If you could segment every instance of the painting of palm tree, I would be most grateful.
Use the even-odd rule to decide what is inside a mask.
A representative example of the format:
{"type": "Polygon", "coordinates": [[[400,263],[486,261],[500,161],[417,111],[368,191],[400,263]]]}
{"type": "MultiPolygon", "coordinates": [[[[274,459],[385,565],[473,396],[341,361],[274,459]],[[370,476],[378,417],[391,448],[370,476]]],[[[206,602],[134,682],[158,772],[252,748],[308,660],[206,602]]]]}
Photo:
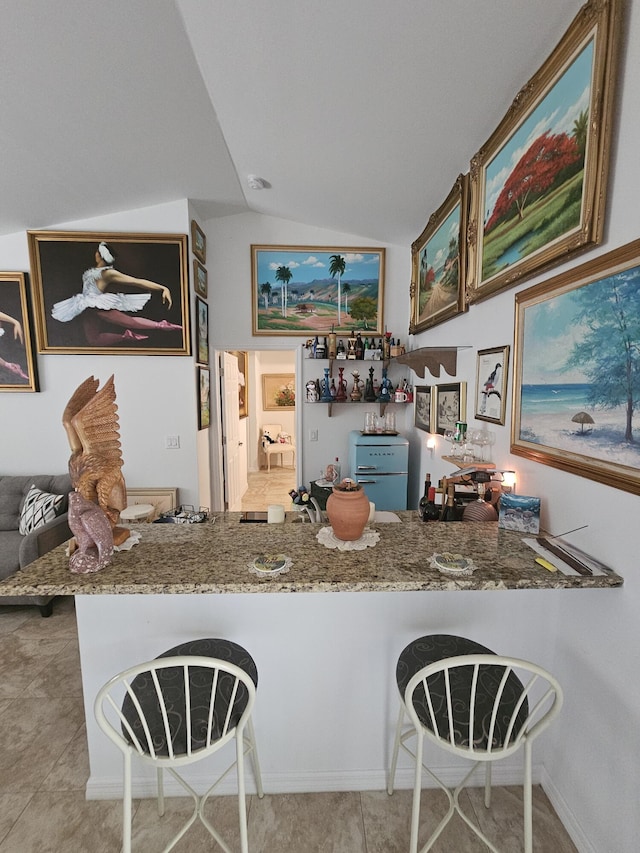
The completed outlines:
{"type": "Polygon", "coordinates": [[[335,254],[330,256],[329,274],[333,277],[337,277],[337,286],[338,290],[337,299],[337,325],[340,326],[341,322],[341,276],[345,273],[346,264],[343,255],[335,254]]]}
{"type": "Polygon", "coordinates": [[[302,336],[327,334],[333,326],[336,333],[345,335],[358,330],[381,335],[385,325],[382,317],[385,259],[385,250],[380,248],[339,248],[307,246],[253,246],[251,248],[252,258],[252,311],[254,335],[295,335],[302,336]]]}

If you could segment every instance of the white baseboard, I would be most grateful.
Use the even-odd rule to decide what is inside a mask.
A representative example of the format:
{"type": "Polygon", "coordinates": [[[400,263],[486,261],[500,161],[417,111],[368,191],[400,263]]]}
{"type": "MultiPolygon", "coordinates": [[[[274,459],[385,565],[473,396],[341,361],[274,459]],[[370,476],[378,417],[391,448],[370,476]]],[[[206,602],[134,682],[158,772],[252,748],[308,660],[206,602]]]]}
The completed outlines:
{"type": "MultiPolygon", "coordinates": [[[[277,774],[263,774],[262,780],[265,793],[272,794],[297,793],[314,793],[334,791],[384,791],[387,785],[387,772],[378,770],[365,770],[335,773],[330,771],[277,774]]],[[[121,799],[123,790],[122,777],[89,777],[86,788],[87,800],[121,799]]],[[[492,768],[492,781],[494,785],[522,785],[523,780],[522,767],[497,762],[492,768]]],[[[155,776],[133,776],[132,789],[134,798],[151,798],[156,797],[155,776]]],[[[453,787],[458,784],[464,774],[459,767],[445,766],[434,770],[445,785],[453,787]]],[[[398,790],[413,788],[413,770],[407,766],[397,770],[394,788],[398,790]]],[[[208,775],[194,772],[187,774],[183,774],[195,790],[204,791],[212,781],[208,775]]],[[[185,796],[185,791],[169,774],[165,774],[165,791],[167,796],[185,796]]],[[[219,795],[235,794],[237,789],[235,777],[232,773],[216,790],[219,795]]],[[[475,772],[469,784],[479,786],[484,784],[484,771],[481,766],[475,772]]],[[[252,773],[248,769],[246,776],[247,794],[256,794],[252,773]]],[[[426,788],[435,787],[433,780],[424,772],[422,785],[426,788]]],[[[534,764],[533,771],[534,784],[540,781],[541,767],[534,764]]],[[[589,848],[584,848],[584,853],[597,853],[589,848]]]]}
{"type": "Polygon", "coordinates": [[[564,798],[547,773],[543,769],[541,784],[555,811],[579,853],[599,853],[584,833],[578,821],[564,798]]]}

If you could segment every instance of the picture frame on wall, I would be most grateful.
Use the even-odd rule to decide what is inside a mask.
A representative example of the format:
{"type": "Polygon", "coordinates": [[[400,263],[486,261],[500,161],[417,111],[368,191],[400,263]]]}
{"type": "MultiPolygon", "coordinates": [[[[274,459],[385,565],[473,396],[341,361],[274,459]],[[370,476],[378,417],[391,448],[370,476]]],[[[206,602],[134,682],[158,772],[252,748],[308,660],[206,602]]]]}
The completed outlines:
{"type": "Polygon", "coordinates": [[[591,0],[582,7],[551,55],[519,93],[491,137],[472,159],[470,173],[470,212],[468,234],[469,251],[467,289],[469,302],[481,300],[573,254],[601,242],[605,220],[606,187],[610,150],[618,35],[621,28],[621,3],[617,0],[591,0]]]}
{"type": "Polygon", "coordinates": [[[446,383],[435,385],[434,417],[435,432],[444,436],[446,429],[455,429],[456,421],[466,421],[466,382],[458,382],[456,383],[446,383]]]}
{"type": "Polygon", "coordinates": [[[414,424],[417,428],[430,433],[434,431],[433,426],[433,418],[434,408],[432,404],[433,400],[433,386],[414,386],[414,424]]]}
{"type": "Polygon", "coordinates": [[[515,317],[514,383],[511,446],[511,453],[629,492],[640,494],[640,444],[637,439],[640,383],[640,239],[516,294],[515,317]]]}
{"type": "Polygon", "coordinates": [[[265,411],[286,411],[295,409],[295,374],[262,374],[262,389],[263,395],[262,406],[265,411]]]}
{"type": "Polygon", "coordinates": [[[207,367],[198,366],[197,371],[198,395],[198,430],[209,428],[210,424],[210,371],[207,367]]]}
{"type": "Polygon", "coordinates": [[[381,335],[384,330],[383,320],[385,261],[385,248],[351,248],[308,246],[281,246],[251,245],[252,331],[254,336],[271,335],[313,336],[328,333],[333,329],[337,334],[346,335],[358,332],[368,335],[381,335]]]}
{"type": "Polygon", "coordinates": [[[194,259],[193,264],[193,274],[194,290],[197,295],[204,299],[206,299],[208,295],[208,274],[206,269],[199,261],[194,259]]]}
{"type": "Polygon", "coordinates": [[[206,264],[206,236],[195,220],[191,220],[191,245],[192,251],[195,256],[202,264],[206,264]]]}
{"type": "Polygon", "coordinates": [[[440,323],[466,310],[465,289],[466,267],[466,239],[468,212],[468,175],[460,174],[444,202],[431,216],[421,235],[412,245],[412,278],[410,291],[411,309],[410,334],[415,334],[440,323]]]}
{"type": "Polygon", "coordinates": [[[22,272],[0,272],[0,391],[35,392],[39,390],[37,372],[30,321],[26,274],[22,272]]]}
{"type": "Polygon", "coordinates": [[[506,417],[507,391],[510,347],[507,345],[500,347],[478,350],[477,359],[474,418],[496,424],[504,425],[506,417]]]}
{"type": "Polygon", "coordinates": [[[239,415],[240,419],[248,417],[249,382],[248,371],[248,353],[245,351],[230,351],[230,354],[236,356],[238,363],[238,372],[239,380],[238,384],[239,404],[239,415]]]}
{"type": "Polygon", "coordinates": [[[190,355],[189,302],[186,234],[140,234],[93,232],[27,231],[28,237],[36,335],[39,352],[49,354],[190,355]]]}
{"type": "Polygon", "coordinates": [[[204,365],[208,365],[209,361],[209,332],[208,309],[208,304],[196,296],[197,347],[197,362],[204,365]]]}

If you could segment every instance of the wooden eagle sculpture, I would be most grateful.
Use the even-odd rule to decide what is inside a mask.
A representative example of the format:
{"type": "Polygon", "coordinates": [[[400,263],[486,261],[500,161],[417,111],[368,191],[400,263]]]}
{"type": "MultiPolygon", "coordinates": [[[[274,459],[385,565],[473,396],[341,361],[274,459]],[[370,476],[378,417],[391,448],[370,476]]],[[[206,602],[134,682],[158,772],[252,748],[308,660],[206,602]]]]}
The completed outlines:
{"type": "MultiPolygon", "coordinates": [[[[121,510],[126,507],[127,502],[125,481],[121,471],[123,464],[121,448],[114,381],[113,374],[99,391],[99,382],[92,376],[85,380],[75,391],[64,410],[62,420],[72,452],[69,462],[70,479],[75,490],[84,500],[100,508],[108,520],[114,544],[119,545],[130,536],[128,529],[117,527],[121,510]]],[[[86,535],[77,535],[72,523],[79,527],[83,516],[88,512],[87,504],[76,500],[74,506],[78,511],[82,506],[82,512],[72,512],[72,502],[70,501],[69,525],[76,536],[79,547],[81,538],[85,548],[90,547],[86,535]]],[[[97,531],[97,516],[95,512],[91,516],[93,528],[97,531]]],[[[88,533],[87,528],[83,527],[83,534],[88,533]]]]}

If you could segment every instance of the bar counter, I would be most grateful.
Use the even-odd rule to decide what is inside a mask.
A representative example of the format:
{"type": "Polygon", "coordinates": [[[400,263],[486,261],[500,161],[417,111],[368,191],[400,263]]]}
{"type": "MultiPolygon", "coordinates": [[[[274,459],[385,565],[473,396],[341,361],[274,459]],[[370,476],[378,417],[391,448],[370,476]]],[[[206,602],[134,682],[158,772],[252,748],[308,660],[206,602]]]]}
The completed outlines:
{"type": "MultiPolygon", "coordinates": [[[[128,551],[116,552],[112,563],[96,574],[72,575],[63,545],[0,584],[0,594],[75,595],[90,771],[86,792],[88,799],[121,797],[121,755],[97,728],[92,705],[99,688],[115,674],[195,637],[225,637],[244,646],[255,659],[260,677],[254,718],[266,792],[383,790],[398,704],[394,673],[398,654],[410,640],[428,633],[454,633],[468,636],[498,652],[522,657],[553,668],[557,608],[563,596],[621,596],[622,577],[614,573],[589,577],[554,574],[535,563],[536,553],[522,542],[522,534],[498,529],[497,523],[423,523],[412,511],[398,513],[401,522],[371,524],[380,536],[375,545],[362,550],[331,550],[317,540],[322,524],[301,523],[296,513],[288,513],[284,524],[239,524],[240,514],[222,514],[202,524],[134,524],[142,539],[128,551]],[[433,553],[458,552],[478,566],[471,576],[450,578],[429,565],[433,553]],[[288,574],[260,577],[248,569],[257,556],[282,554],[293,560],[288,574]]],[[[133,783],[134,797],[155,795],[155,774],[136,763],[133,783]]],[[[515,763],[502,771],[501,784],[521,784],[521,768],[515,763]]],[[[397,787],[412,787],[412,769],[400,762],[397,787]]],[[[210,784],[193,769],[192,785],[203,790],[210,784]]],[[[232,779],[223,783],[222,793],[234,791],[232,779]]],[[[446,765],[433,767],[440,775],[450,773],[446,765]]],[[[167,794],[180,793],[177,783],[167,794]]],[[[539,779],[540,767],[534,767],[534,779],[539,779]]]]}
{"type": "Polygon", "coordinates": [[[63,545],[1,583],[0,595],[187,594],[321,592],[397,592],[440,590],[577,589],[622,586],[623,580],[616,572],[588,577],[551,572],[535,563],[536,553],[522,541],[524,534],[498,529],[497,523],[423,523],[414,511],[398,512],[401,523],[374,523],[369,526],[380,534],[375,546],[346,551],[328,548],[316,539],[322,524],[301,523],[296,513],[287,513],[285,524],[240,523],[241,513],[218,514],[214,520],[199,524],[139,524],[130,526],[141,534],[141,541],[129,550],[115,553],[112,563],[98,573],[77,576],[70,572],[63,545]],[[472,559],[476,569],[471,576],[448,577],[429,565],[433,553],[451,552],[472,559]],[[284,554],[294,562],[286,574],[259,576],[248,570],[253,560],[261,554],[284,554]]]}

